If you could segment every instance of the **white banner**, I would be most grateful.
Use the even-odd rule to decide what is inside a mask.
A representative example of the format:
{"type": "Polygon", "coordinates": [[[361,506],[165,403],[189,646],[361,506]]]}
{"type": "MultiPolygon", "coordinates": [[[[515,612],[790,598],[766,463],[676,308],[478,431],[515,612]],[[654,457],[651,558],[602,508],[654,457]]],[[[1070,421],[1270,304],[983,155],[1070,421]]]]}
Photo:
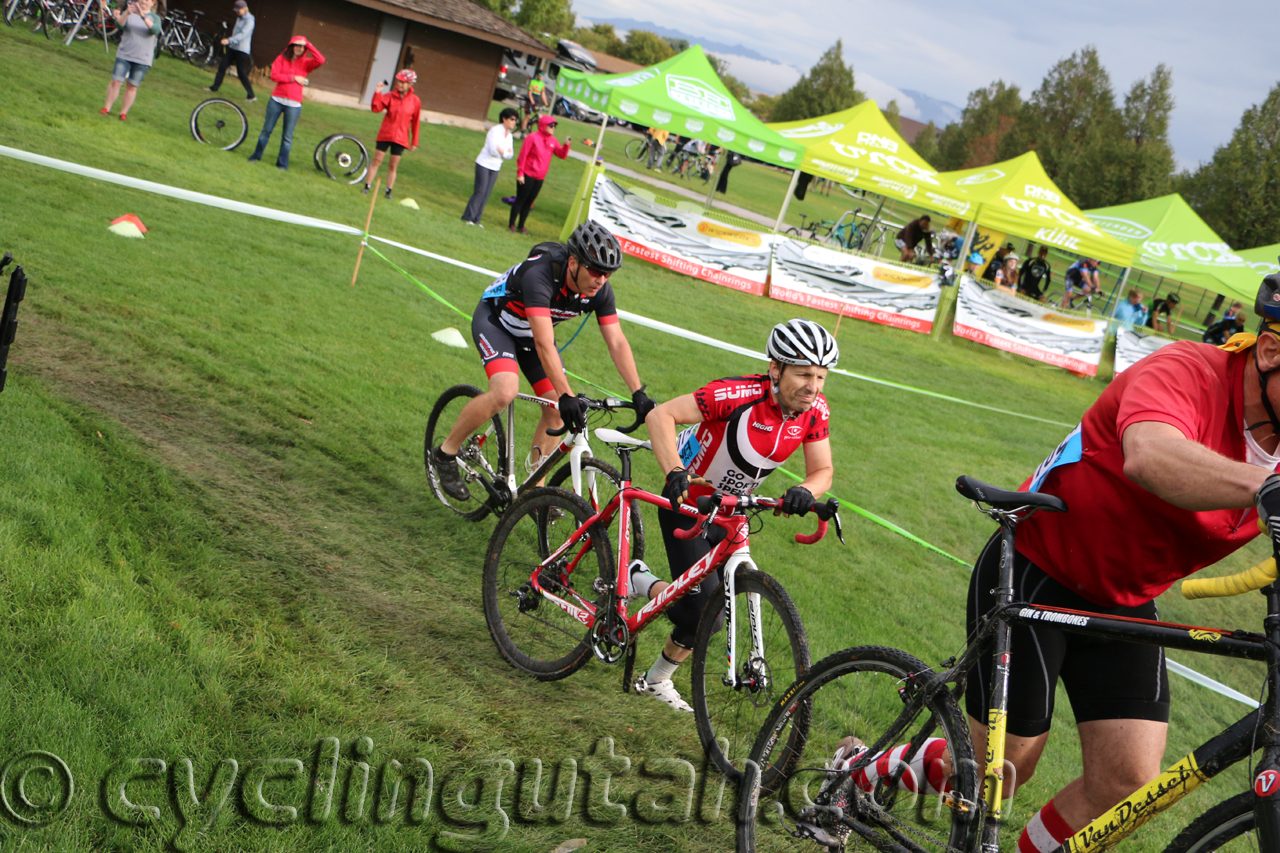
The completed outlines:
{"type": "Polygon", "coordinates": [[[701,205],[691,201],[674,208],[655,202],[653,193],[643,189],[627,190],[604,175],[598,175],[594,186],[588,215],[614,233],[626,253],[680,273],[755,295],[764,295],[774,237],[767,234],[735,228],[703,216],[701,205]]]}
{"type": "Polygon", "coordinates": [[[779,236],[775,241],[769,293],[772,298],[820,310],[927,334],[933,326],[941,290],[940,277],[884,261],[858,256],[779,236]]]}
{"type": "Polygon", "coordinates": [[[1169,344],[1174,343],[1174,340],[1153,334],[1141,334],[1128,327],[1119,327],[1116,333],[1116,348],[1114,373],[1118,375],[1144,357],[1169,344]]]}
{"type": "Polygon", "coordinates": [[[1089,376],[1097,375],[1107,324],[1106,318],[1089,319],[1057,313],[1052,308],[1020,298],[965,276],[959,290],[954,331],[957,336],[1089,376]]]}

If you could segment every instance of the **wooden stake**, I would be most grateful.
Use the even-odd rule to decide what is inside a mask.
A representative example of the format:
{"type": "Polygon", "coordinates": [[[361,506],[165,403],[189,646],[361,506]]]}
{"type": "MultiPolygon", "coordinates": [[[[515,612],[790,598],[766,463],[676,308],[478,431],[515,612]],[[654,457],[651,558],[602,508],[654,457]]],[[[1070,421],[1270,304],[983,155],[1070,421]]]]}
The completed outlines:
{"type": "Polygon", "coordinates": [[[844,310],[845,306],[843,302],[841,302],[841,308],[833,334],[833,338],[834,337],[838,336],[839,328],[844,315],[844,310]]]}
{"type": "Polygon", "coordinates": [[[356,282],[366,241],[368,240],[369,229],[380,183],[380,177],[375,180],[371,196],[371,200],[365,229],[360,246],[351,283],[353,288],[356,282]]]}

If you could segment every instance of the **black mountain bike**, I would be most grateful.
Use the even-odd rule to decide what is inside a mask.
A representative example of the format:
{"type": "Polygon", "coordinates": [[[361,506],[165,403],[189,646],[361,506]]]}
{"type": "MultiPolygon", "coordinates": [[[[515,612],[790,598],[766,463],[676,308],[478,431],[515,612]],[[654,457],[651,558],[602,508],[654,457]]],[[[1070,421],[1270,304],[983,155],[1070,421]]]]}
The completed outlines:
{"type": "Polygon", "coordinates": [[[1011,595],[1016,524],[1039,510],[1066,512],[1066,505],[1054,495],[999,490],[967,477],[960,477],[956,489],[1001,525],[1002,555],[996,605],[984,616],[964,652],[934,668],[899,650],[881,647],[854,647],[829,656],[803,673],[772,709],[748,760],[738,806],[737,851],[840,850],[862,843],[869,849],[902,852],[997,850],[1001,829],[1008,671],[998,664],[1009,648],[1010,625],[1051,622],[1064,631],[1266,663],[1266,701],[1074,835],[1060,851],[1106,851],[1181,798],[1232,765],[1261,753],[1251,768],[1253,787],[1220,803],[1186,826],[1165,853],[1280,850],[1280,593],[1274,559],[1232,577],[1184,581],[1181,588],[1187,598],[1239,594],[1261,588],[1268,606],[1261,634],[1112,616],[1016,602],[1011,595]],[[994,665],[985,760],[976,761],[968,728],[957,702],[978,659],[990,654],[994,665]],[[870,747],[848,766],[836,770],[830,760],[838,743],[852,734],[870,747]],[[899,751],[897,769],[871,782],[878,755],[889,749],[899,751]],[[760,784],[760,768],[794,767],[786,779],[760,784]],[[905,778],[910,764],[917,760],[928,780],[905,778]],[[800,726],[808,735],[798,747],[789,733],[800,726]]]}

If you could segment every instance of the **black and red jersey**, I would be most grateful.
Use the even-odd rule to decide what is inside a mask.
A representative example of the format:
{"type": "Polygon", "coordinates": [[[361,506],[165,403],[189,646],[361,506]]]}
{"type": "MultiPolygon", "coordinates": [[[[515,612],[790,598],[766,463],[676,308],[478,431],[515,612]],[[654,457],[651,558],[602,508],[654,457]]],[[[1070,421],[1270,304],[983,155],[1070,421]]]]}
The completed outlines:
{"type": "MultiPolygon", "coordinates": [[[[771,395],[771,379],[767,374],[726,378],[713,381],[693,394],[704,421],[682,431],[678,438],[678,449],[683,465],[689,473],[710,481],[715,488],[729,494],[744,495],[752,493],[766,477],[804,443],[824,440],[829,437],[829,409],[825,397],[820,394],[809,411],[785,417],[771,395]]],[[[706,487],[693,486],[690,490],[691,499],[710,492],[706,487]]]]}
{"type": "Polygon", "coordinates": [[[509,269],[485,290],[482,297],[504,328],[514,337],[532,339],[528,316],[549,316],[553,325],[594,311],[600,325],[618,322],[614,293],[608,281],[592,298],[584,297],[569,290],[566,283],[567,246],[560,243],[543,243],[535,246],[527,258],[509,269]]]}

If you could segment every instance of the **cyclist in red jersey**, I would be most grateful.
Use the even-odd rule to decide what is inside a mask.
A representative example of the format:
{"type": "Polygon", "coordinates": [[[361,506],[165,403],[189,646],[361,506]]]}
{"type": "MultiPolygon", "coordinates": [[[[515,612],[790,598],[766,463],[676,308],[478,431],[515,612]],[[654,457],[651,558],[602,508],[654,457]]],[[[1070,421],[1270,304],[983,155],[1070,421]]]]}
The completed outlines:
{"type": "MultiPolygon", "coordinates": [[[[1221,348],[1182,340],[1153,353],[1117,377],[1022,488],[1061,496],[1069,512],[1037,514],[1019,525],[1014,562],[1015,599],[1037,604],[1146,619],[1157,618],[1154,599],[1180,578],[1219,561],[1258,535],[1260,515],[1274,543],[1280,540],[1280,426],[1280,381],[1268,382],[1280,366],[1280,274],[1264,279],[1254,307],[1262,322],[1257,336],[1239,334],[1221,348]]],[[[1029,822],[1018,844],[1019,853],[1047,853],[1159,775],[1166,741],[1169,693],[1163,650],[1156,646],[1091,639],[1039,624],[1014,627],[1011,639],[1006,755],[1015,772],[1009,794],[1032,777],[1049,735],[1057,680],[1061,679],[1072,705],[1081,744],[1083,774],[1057,793],[1029,822]]],[[[997,533],[979,557],[969,586],[969,630],[992,605],[1001,550],[997,533]]],[[[984,755],[991,663],[986,660],[968,683],[966,704],[977,755],[984,755]]]]}
{"type": "Polygon", "coordinates": [[[654,406],[641,384],[629,344],[620,326],[609,277],[621,266],[623,254],[616,238],[600,224],[589,219],[574,230],[567,243],[544,243],[535,245],[526,259],[512,267],[485,290],[472,320],[472,336],[489,380],[489,389],[466,404],[446,439],[431,452],[430,459],[443,490],[458,501],[468,500],[471,493],[461,478],[456,456],[463,442],[516,397],[522,372],[540,397],[558,401],[558,410],[544,407],[534,435],[533,448],[545,456],[557,441],[545,431],[567,424],[574,433],[586,429],[585,412],[568,383],[555,342],[554,324],[594,312],[612,361],[631,393],[639,416],[644,417],[654,406]]]}
{"type": "MultiPolygon", "coordinates": [[[[822,390],[828,369],[836,364],[839,350],[833,337],[817,323],[796,318],[773,329],[766,348],[770,361],[768,374],[717,379],[693,393],[680,396],[656,407],[646,421],[655,456],[667,476],[663,496],[674,502],[690,502],[714,489],[688,482],[691,477],[701,477],[726,494],[748,495],[798,448],[804,448],[806,475],[802,483],[786,490],[782,512],[804,516],[831,485],[833,471],[829,439],[829,410],[822,390]],[[676,424],[691,425],[677,435],[676,424]]],[[[721,581],[718,572],[701,582],[700,591],[685,596],[665,611],[675,626],[661,654],[647,673],[636,679],[636,693],[653,697],[678,711],[693,712],[670,680],[676,669],[690,654],[697,623],[708,601],[716,596],[721,581]]],[[[670,509],[657,511],[673,580],[713,549],[725,532],[715,527],[709,538],[680,541],[673,532],[692,527],[697,521],[670,509]]],[[[631,596],[652,599],[668,586],[637,560],[631,567],[631,596]]]]}

